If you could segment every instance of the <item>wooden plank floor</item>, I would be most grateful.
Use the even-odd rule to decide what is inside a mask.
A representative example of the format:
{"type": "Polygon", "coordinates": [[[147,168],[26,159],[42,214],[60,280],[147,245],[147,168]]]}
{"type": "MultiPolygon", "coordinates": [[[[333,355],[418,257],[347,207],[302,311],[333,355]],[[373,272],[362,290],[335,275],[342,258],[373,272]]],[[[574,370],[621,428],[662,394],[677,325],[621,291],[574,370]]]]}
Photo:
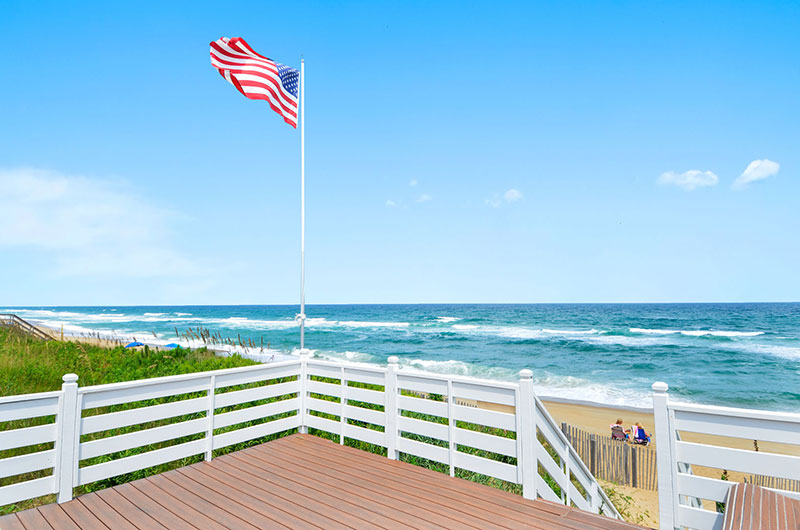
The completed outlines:
{"type": "Polygon", "coordinates": [[[738,483],[731,488],[728,494],[724,519],[722,526],[723,530],[772,530],[795,529],[800,528],[800,501],[782,495],[752,484],[738,483]]]}
{"type": "Polygon", "coordinates": [[[546,501],[530,501],[506,492],[330,442],[313,436],[297,434],[200,463],[79,497],[63,504],[50,504],[0,518],[0,529],[143,529],[158,528],[181,529],[222,529],[298,528],[347,529],[359,528],[414,529],[454,528],[477,529],[635,529],[640,527],[546,501]]]}

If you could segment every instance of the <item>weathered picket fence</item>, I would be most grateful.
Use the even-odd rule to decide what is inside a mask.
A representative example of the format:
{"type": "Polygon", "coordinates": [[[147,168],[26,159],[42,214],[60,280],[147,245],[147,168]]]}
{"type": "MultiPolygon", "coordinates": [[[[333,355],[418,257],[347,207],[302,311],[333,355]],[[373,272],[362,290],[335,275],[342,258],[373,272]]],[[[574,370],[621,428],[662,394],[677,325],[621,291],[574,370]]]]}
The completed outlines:
{"type": "Polygon", "coordinates": [[[760,475],[750,475],[745,478],[745,482],[759,486],[776,490],[782,490],[800,493],[800,480],[793,480],[782,478],[760,475]]]}
{"type": "MultiPolygon", "coordinates": [[[[681,439],[681,433],[699,433],[706,435],[770,442],[800,446],[800,414],[785,413],[671,402],[669,398],[667,383],[658,382],[653,384],[653,396],[658,474],[659,518],[662,530],[683,527],[701,530],[722,528],[723,514],[717,511],[715,503],[725,503],[732,482],[693,474],[692,466],[702,466],[719,470],[729,470],[791,480],[800,480],[800,457],[767,452],[738,449],[705,443],[688,442],[681,439]]],[[[777,492],[800,500],[800,493],[774,488],[777,492]]]]}
{"type": "Polygon", "coordinates": [[[610,436],[602,436],[562,423],[562,430],[570,441],[580,457],[588,466],[592,475],[597,478],[621,485],[648,490],[657,490],[657,478],[656,455],[653,447],[639,446],[616,440],[612,440],[610,436]]]}
{"type": "Polygon", "coordinates": [[[402,370],[393,356],[386,368],[321,361],[304,356],[279,363],[79,388],[76,375],[66,374],[61,391],[0,398],[0,426],[23,420],[39,424],[0,431],[0,454],[27,446],[29,452],[0,459],[0,479],[32,477],[28,480],[0,482],[0,506],[55,493],[60,503],[73,498],[73,488],[198,455],[211,459],[220,449],[273,434],[316,429],[337,435],[342,444],[347,438],[385,448],[389,459],[410,454],[448,467],[451,475],[463,470],[521,486],[524,498],[540,497],[617,518],[621,517],[533,391],[532,372],[523,369],[516,384],[402,370]]]}

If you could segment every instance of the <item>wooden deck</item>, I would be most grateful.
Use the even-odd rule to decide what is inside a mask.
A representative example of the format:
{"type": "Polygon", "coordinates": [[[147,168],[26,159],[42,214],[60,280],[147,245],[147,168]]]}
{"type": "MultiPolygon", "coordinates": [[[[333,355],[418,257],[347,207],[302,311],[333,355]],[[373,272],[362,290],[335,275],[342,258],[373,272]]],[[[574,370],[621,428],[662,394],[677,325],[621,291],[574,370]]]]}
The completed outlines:
{"type": "Polygon", "coordinates": [[[779,530],[800,528],[800,501],[784,496],[761,487],[750,484],[739,483],[732,486],[728,494],[724,519],[722,526],[723,530],[779,530]]]}
{"type": "Polygon", "coordinates": [[[365,528],[460,528],[489,529],[531,528],[544,530],[563,529],[635,529],[640,527],[543,500],[530,501],[506,492],[337,444],[310,435],[293,435],[261,445],[193,465],[82,496],[63,504],[49,504],[0,518],[0,529],[148,529],[152,528],[193,529],[323,528],[328,529],[365,528]]]}

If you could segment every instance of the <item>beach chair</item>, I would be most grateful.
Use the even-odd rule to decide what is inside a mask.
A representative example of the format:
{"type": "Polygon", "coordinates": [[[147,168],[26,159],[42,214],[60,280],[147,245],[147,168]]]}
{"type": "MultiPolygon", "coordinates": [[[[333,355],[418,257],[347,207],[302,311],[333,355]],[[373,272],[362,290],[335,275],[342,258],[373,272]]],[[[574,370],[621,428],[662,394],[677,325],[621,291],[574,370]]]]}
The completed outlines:
{"type": "Polygon", "coordinates": [[[622,425],[616,424],[611,426],[611,439],[614,440],[622,441],[624,442],[627,438],[627,436],[622,425]]]}
{"type": "Polygon", "coordinates": [[[646,446],[650,444],[651,439],[643,428],[638,427],[634,425],[632,428],[631,435],[632,443],[639,445],[645,445],[646,446]]]}

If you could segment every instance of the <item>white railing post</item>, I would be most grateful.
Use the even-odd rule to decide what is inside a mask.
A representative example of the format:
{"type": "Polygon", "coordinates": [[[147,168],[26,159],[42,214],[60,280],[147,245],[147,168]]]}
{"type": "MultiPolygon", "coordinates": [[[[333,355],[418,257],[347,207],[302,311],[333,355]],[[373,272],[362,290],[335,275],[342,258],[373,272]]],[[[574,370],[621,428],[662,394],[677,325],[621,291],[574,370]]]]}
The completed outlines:
{"type": "Polygon", "coordinates": [[[668,385],[663,382],[656,382],[652,385],[653,395],[653,406],[655,427],[659,509],[659,525],[661,529],[668,530],[675,528],[676,497],[673,490],[674,482],[675,465],[672,453],[672,435],[668,409],[668,385]]]}
{"type": "Polygon", "coordinates": [[[78,407],[78,388],[77,381],[79,377],[75,374],[67,374],[63,376],[62,393],[58,414],[58,420],[59,424],[56,444],[58,461],[55,478],[58,490],[57,503],[63,503],[69,501],[73,498],[73,487],[77,462],[76,440],[78,440],[77,425],[80,414],[78,407]]]}
{"type": "Polygon", "coordinates": [[[452,379],[447,379],[447,395],[448,417],[448,446],[449,454],[448,459],[450,476],[454,477],[456,449],[455,435],[454,402],[452,379]]]}
{"type": "Polygon", "coordinates": [[[396,356],[389,356],[385,382],[385,432],[387,448],[387,455],[389,459],[397,459],[398,455],[397,448],[397,420],[398,410],[397,403],[398,399],[397,380],[397,372],[399,369],[399,358],[396,356]]]}
{"type": "Polygon", "coordinates": [[[212,375],[210,378],[210,384],[208,394],[208,400],[207,419],[208,423],[207,430],[207,443],[208,443],[205,455],[205,461],[211,461],[213,456],[213,438],[214,424],[215,402],[215,385],[216,375],[212,375]]]}
{"type": "Polygon", "coordinates": [[[307,350],[301,350],[300,355],[300,373],[299,377],[300,381],[300,411],[299,409],[300,424],[297,432],[304,434],[308,434],[308,428],[306,424],[307,404],[307,362],[310,356],[310,352],[307,350]]]}
{"type": "Polygon", "coordinates": [[[345,437],[345,432],[347,421],[346,411],[347,399],[347,385],[346,374],[344,365],[342,365],[340,371],[340,387],[341,391],[340,402],[340,439],[339,441],[340,445],[344,445],[345,437]]]}
{"type": "Polygon", "coordinates": [[[534,417],[534,406],[535,402],[531,370],[524,369],[519,372],[519,401],[516,408],[518,430],[517,434],[520,439],[520,452],[517,465],[521,466],[522,474],[523,497],[527,499],[536,499],[536,489],[538,474],[535,452],[536,432],[536,425],[534,417]]]}

